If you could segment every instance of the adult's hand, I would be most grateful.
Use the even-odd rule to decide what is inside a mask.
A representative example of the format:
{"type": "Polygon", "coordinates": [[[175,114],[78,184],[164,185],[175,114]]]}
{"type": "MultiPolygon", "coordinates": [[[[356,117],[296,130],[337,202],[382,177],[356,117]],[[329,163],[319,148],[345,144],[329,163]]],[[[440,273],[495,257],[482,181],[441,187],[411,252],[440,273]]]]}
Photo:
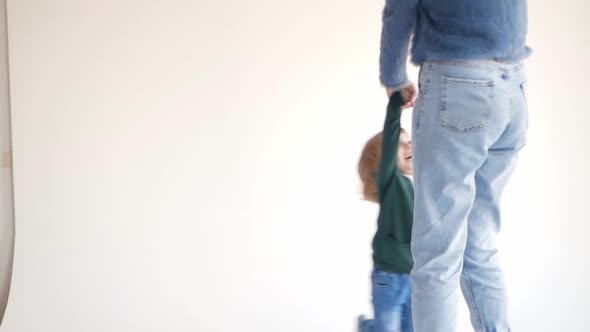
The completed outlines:
{"type": "MultiPolygon", "coordinates": [[[[416,98],[417,98],[417,89],[414,83],[410,81],[401,89],[401,94],[404,99],[406,102],[402,107],[402,109],[410,108],[414,106],[416,98]]],[[[387,87],[386,91],[388,97],[391,97],[397,90],[392,89],[387,87]]]]}

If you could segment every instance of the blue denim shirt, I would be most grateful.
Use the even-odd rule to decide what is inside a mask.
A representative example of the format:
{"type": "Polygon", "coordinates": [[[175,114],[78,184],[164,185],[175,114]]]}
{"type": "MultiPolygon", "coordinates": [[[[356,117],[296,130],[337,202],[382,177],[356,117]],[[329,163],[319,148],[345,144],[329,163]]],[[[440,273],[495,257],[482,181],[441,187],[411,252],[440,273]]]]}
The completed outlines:
{"type": "Polygon", "coordinates": [[[418,65],[427,60],[486,60],[518,61],[527,57],[531,51],[525,44],[527,29],[527,0],[387,0],[383,15],[380,61],[380,81],[384,86],[397,89],[407,83],[406,64],[412,35],[412,62],[418,65]]]}

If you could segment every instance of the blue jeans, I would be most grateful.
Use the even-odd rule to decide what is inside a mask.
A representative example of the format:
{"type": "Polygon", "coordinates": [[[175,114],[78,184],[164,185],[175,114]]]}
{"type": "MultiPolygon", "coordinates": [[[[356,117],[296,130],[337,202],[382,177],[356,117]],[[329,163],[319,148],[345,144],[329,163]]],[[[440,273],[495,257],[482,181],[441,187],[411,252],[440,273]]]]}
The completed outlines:
{"type": "Polygon", "coordinates": [[[420,77],[420,93],[413,116],[413,127],[415,210],[411,249],[415,262],[411,275],[414,323],[416,332],[453,332],[456,328],[460,288],[470,311],[471,323],[476,331],[510,331],[505,284],[498,260],[496,240],[500,227],[500,196],[514,168],[519,150],[525,145],[528,122],[526,95],[526,76],[523,64],[511,64],[492,61],[458,61],[454,62],[427,62],[422,65],[420,77]]]}
{"type": "Polygon", "coordinates": [[[375,318],[360,322],[360,331],[365,332],[413,332],[411,298],[411,284],[409,275],[392,273],[384,271],[375,266],[371,276],[372,284],[372,299],[375,318]]]}

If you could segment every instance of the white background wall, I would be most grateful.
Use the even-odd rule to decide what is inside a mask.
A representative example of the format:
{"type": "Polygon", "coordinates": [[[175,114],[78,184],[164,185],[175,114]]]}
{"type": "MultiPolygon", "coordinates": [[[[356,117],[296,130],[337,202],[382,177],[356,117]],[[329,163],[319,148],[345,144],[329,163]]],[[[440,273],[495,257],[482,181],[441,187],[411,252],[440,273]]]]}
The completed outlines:
{"type": "MultiPolygon", "coordinates": [[[[356,315],[369,311],[370,240],[374,229],[376,207],[361,201],[355,166],[362,144],[381,127],[386,99],[377,81],[381,1],[319,0],[280,1],[146,0],[8,0],[17,224],[16,259],[11,297],[2,332],[188,331],[307,332],[352,331],[356,315]]],[[[590,190],[588,87],[590,48],[586,1],[530,1],[530,43],[536,50],[530,62],[530,140],[504,199],[502,255],[510,288],[514,331],[585,332],[590,321],[590,190]]],[[[460,332],[471,330],[464,310],[460,332]]]]}

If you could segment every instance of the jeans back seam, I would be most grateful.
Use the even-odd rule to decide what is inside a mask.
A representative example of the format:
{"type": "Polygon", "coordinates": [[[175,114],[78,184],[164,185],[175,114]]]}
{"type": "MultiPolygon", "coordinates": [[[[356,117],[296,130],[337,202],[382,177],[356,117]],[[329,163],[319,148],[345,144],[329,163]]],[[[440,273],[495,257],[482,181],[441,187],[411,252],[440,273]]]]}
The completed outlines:
{"type": "Polygon", "coordinates": [[[464,278],[467,288],[466,286],[469,295],[469,299],[471,303],[472,309],[480,329],[483,331],[483,326],[482,322],[473,294],[472,282],[469,278],[464,276],[464,278]]]}

